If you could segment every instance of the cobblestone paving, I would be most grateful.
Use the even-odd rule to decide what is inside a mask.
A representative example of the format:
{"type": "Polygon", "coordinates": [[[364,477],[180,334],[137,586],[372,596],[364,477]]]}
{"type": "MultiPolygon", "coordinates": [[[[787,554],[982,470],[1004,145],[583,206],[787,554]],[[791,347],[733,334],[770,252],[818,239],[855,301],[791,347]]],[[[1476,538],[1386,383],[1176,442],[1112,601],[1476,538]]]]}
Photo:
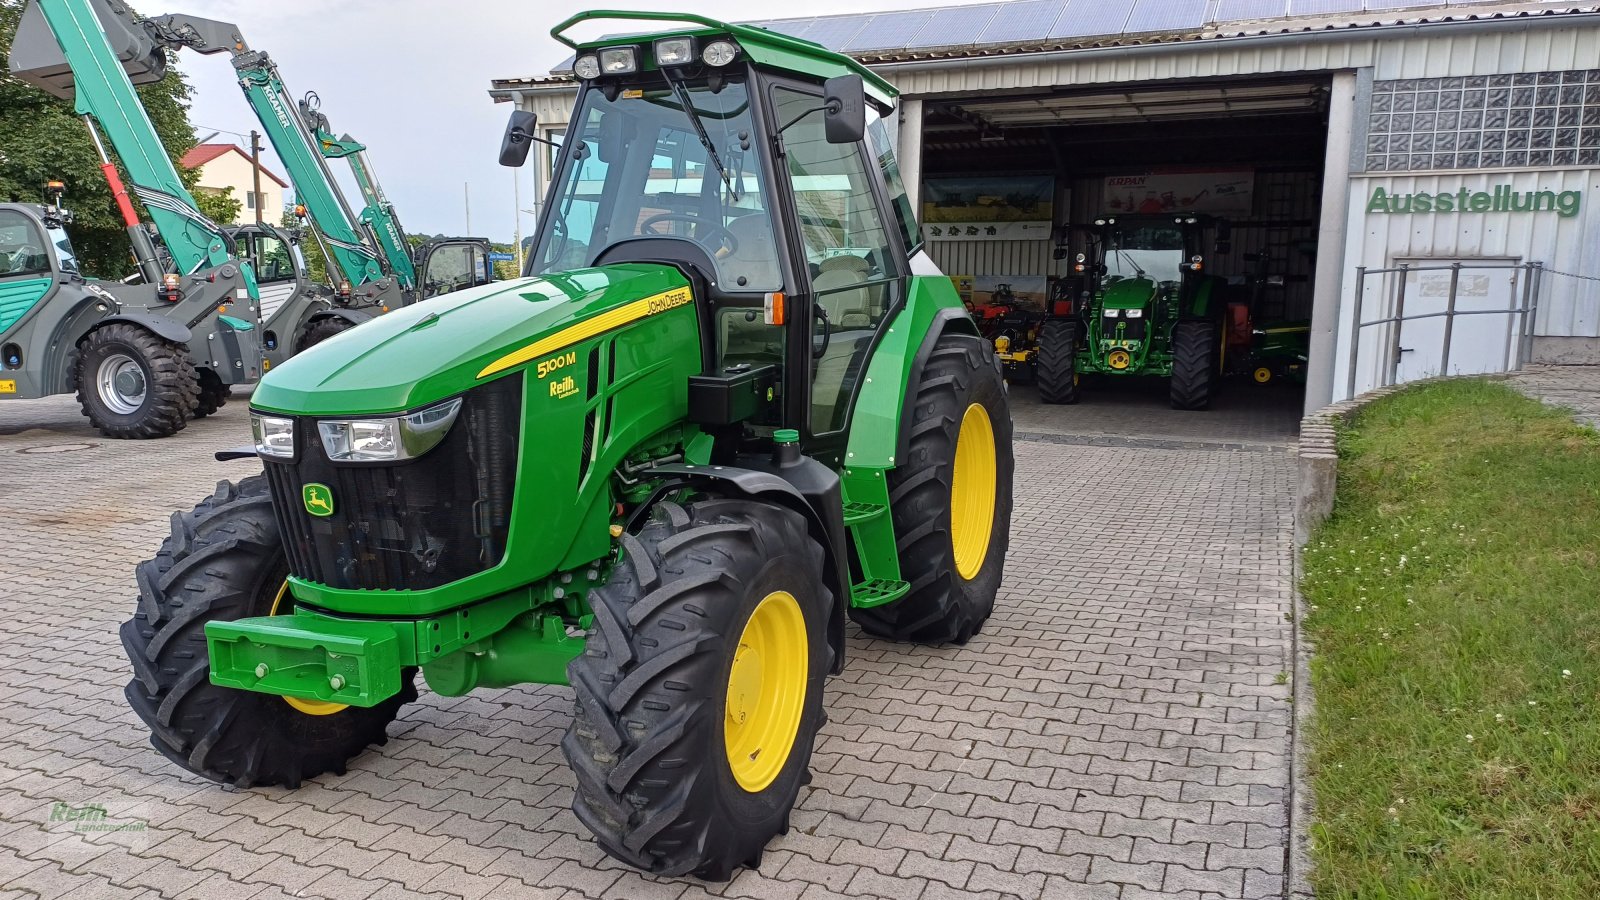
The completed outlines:
{"type": "Polygon", "coordinates": [[[1507,378],[1509,384],[1523,393],[1547,404],[1572,410],[1577,421],[1600,429],[1600,366],[1531,366],[1520,372],[1511,374],[1507,378]]]}
{"type": "Polygon", "coordinates": [[[852,636],[847,672],[829,684],[827,725],[789,834],[771,844],[762,868],[720,886],[646,878],[609,861],[589,841],[569,809],[572,782],[557,745],[570,716],[566,688],[517,688],[452,699],[426,694],[391,728],[392,740],[359,759],[346,776],[318,778],[297,791],[226,789],[187,775],[153,751],[120,695],[127,673],[115,629],[131,612],[133,565],[157,547],[171,510],[195,502],[220,478],[249,474],[252,464],[213,462],[211,452],[246,439],[243,401],[163,442],[110,442],[92,433],[67,399],[0,404],[0,607],[7,647],[0,665],[0,895],[37,897],[354,898],[404,896],[575,898],[998,898],[1262,898],[1282,895],[1290,714],[1280,674],[1289,670],[1291,460],[1276,446],[1291,439],[1298,403],[1175,416],[1135,397],[1133,410],[1097,397],[1076,408],[1044,409],[1023,389],[1015,401],[1019,431],[1046,436],[1133,434],[1127,447],[1048,439],[1018,441],[1017,503],[1006,583],[992,622],[965,648],[910,648],[852,636]]]}

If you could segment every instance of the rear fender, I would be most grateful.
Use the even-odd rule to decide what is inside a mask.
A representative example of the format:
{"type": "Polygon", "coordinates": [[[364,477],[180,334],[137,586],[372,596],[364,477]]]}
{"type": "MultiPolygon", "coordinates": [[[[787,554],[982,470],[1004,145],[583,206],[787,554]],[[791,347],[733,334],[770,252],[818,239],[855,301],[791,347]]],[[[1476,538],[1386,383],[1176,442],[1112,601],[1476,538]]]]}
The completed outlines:
{"type": "Polygon", "coordinates": [[[829,642],[833,652],[833,675],[842,671],[846,646],[844,628],[850,595],[849,560],[843,518],[842,491],[837,473],[812,458],[803,458],[799,464],[779,470],[763,457],[741,457],[745,467],[665,464],[652,467],[644,477],[662,476],[666,479],[646,503],[641,504],[631,525],[640,524],[656,501],[669,493],[687,487],[704,489],[717,494],[782,505],[805,516],[810,534],[824,548],[824,578],[836,598],[828,625],[829,642]]]}

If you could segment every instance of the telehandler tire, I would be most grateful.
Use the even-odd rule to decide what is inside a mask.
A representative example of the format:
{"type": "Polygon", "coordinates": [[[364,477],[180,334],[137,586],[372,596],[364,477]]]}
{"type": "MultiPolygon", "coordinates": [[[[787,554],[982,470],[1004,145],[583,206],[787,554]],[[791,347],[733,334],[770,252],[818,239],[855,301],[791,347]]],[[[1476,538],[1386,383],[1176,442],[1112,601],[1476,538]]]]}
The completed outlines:
{"type": "Polygon", "coordinates": [[[1076,319],[1050,319],[1044,323],[1040,333],[1037,372],[1038,393],[1041,401],[1048,404],[1076,404],[1080,399],[1078,375],[1076,365],[1079,325],[1076,319]]]}
{"type": "Polygon", "coordinates": [[[142,327],[117,321],[94,330],[79,344],[75,376],[78,402],[93,426],[108,437],[134,439],[165,437],[184,429],[197,401],[199,390],[198,376],[184,346],[164,340],[142,327]]]}
{"type": "Polygon", "coordinates": [[[173,514],[170,534],[155,557],[138,566],[139,608],[133,617],[119,631],[134,674],[123,693],[135,713],[149,726],[154,747],[182,768],[209,779],[241,787],[280,785],[296,788],[302,780],[327,772],[344,773],[347,762],[371,744],[384,744],[387,727],[402,705],[415,699],[414,671],[404,672],[400,693],[371,708],[295,700],[264,693],[219,687],[210,682],[205,622],[277,614],[286,584],[287,564],[265,477],[256,475],[236,483],[220,482],[215,493],[189,512],[173,514]]]}
{"type": "Polygon", "coordinates": [[[313,322],[303,331],[296,348],[297,352],[307,349],[335,335],[354,327],[352,323],[346,320],[335,317],[328,317],[313,322]]]}
{"type": "Polygon", "coordinates": [[[1170,400],[1172,408],[1182,410],[1203,410],[1209,405],[1218,380],[1218,361],[1219,345],[1216,324],[1208,320],[1180,320],[1174,327],[1172,341],[1173,365],[1170,383],[1170,400]]]}
{"type": "Polygon", "coordinates": [[[214,414],[225,406],[230,396],[231,387],[223,383],[220,378],[212,369],[199,369],[198,373],[199,391],[196,405],[192,412],[193,418],[201,418],[214,414]]]}
{"type": "Polygon", "coordinates": [[[584,654],[568,665],[577,711],[561,746],[577,778],[573,811],[610,855],[649,872],[725,881],[741,866],[757,867],[768,840],[785,831],[800,788],[810,781],[809,760],[823,717],[823,683],[833,664],[826,628],[835,600],[821,577],[825,556],[800,514],[777,505],[741,499],[709,499],[684,505],[662,501],[639,533],[622,535],[623,557],[605,584],[588,594],[595,619],[584,654]]]}
{"type": "Polygon", "coordinates": [[[903,416],[902,427],[908,434],[909,455],[889,473],[890,504],[902,577],[911,586],[906,596],[882,606],[851,609],[851,616],[868,634],[899,641],[964,644],[977,633],[992,611],[1008,548],[1013,476],[1012,431],[1004,383],[991,345],[969,335],[948,334],[941,336],[912,389],[913,405],[903,416]]]}

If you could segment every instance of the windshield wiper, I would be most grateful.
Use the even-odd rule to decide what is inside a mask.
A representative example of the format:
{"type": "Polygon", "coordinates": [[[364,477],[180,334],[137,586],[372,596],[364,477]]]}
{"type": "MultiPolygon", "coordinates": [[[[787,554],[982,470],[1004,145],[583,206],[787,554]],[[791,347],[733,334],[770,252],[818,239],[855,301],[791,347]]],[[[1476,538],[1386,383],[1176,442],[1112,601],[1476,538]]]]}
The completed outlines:
{"type": "Polygon", "coordinates": [[[1126,251],[1119,247],[1116,252],[1128,265],[1134,269],[1138,277],[1142,278],[1146,277],[1146,273],[1133,259],[1126,251]]]}
{"type": "Polygon", "coordinates": [[[728,190],[734,203],[739,202],[739,193],[732,178],[722,162],[698,114],[688,90],[681,81],[668,75],[668,80],[676,96],[690,120],[702,145],[706,151],[711,162],[716,168],[728,190]]]}

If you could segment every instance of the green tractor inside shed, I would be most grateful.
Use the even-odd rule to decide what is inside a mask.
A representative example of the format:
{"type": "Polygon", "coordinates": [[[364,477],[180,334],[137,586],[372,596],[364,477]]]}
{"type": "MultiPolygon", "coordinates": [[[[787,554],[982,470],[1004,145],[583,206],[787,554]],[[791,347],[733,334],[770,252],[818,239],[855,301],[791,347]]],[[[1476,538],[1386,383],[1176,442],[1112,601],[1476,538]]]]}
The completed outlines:
{"type": "MultiPolygon", "coordinates": [[[[990,615],[1003,574],[1012,502],[1011,418],[999,365],[953,288],[924,257],[894,159],[893,88],[852,60],[782,34],[682,14],[588,13],[567,21],[623,18],[626,37],[571,44],[581,88],[524,278],[453,292],[331,337],[269,372],[251,399],[254,445],[231,454],[265,467],[174,517],[171,537],[138,571],[139,607],[121,631],[134,673],[125,694],[161,752],[184,769],[233,785],[289,785],[347,767],[415,697],[417,672],[442,696],[528,683],[570,684],[577,703],[562,746],[576,779],[574,812],[609,854],[647,871],[725,880],[787,828],[822,723],[824,680],[844,667],[847,619],[874,637],[922,643],[967,643],[990,615]],[[642,35],[657,20],[689,24],[642,35]]],[[[517,112],[508,127],[501,162],[519,166],[540,135],[531,115],[517,112]]]]}
{"type": "Polygon", "coordinates": [[[1040,331],[1036,373],[1040,397],[1046,403],[1068,404],[1079,402],[1081,376],[1088,374],[1113,377],[1156,376],[1170,379],[1170,402],[1175,409],[1196,410],[1207,408],[1217,387],[1223,364],[1223,294],[1220,280],[1206,273],[1203,239],[1214,223],[1198,215],[1110,217],[1096,221],[1089,251],[1076,260],[1093,285],[1068,313],[1047,320],[1040,331]]]}

